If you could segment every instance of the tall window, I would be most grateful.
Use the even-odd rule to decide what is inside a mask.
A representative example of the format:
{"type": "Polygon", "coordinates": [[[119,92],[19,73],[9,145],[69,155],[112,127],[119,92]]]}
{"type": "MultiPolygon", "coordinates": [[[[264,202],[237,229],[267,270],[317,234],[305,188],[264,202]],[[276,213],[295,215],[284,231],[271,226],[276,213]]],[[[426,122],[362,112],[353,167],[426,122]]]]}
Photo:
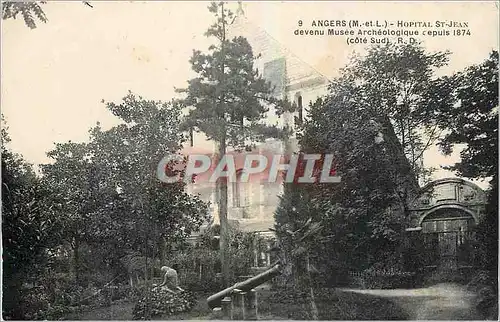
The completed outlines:
{"type": "Polygon", "coordinates": [[[244,207],[248,205],[248,195],[247,193],[248,183],[244,182],[241,182],[241,175],[243,174],[243,170],[241,169],[236,172],[236,181],[232,183],[233,206],[234,207],[238,208],[240,207],[244,207]]]}
{"type": "Polygon", "coordinates": [[[303,120],[303,99],[300,92],[295,95],[295,102],[297,106],[297,114],[295,118],[295,124],[298,125],[302,124],[303,120]]]}
{"type": "Polygon", "coordinates": [[[189,130],[189,136],[190,146],[193,147],[194,145],[194,132],[192,126],[189,130]]]}
{"type": "Polygon", "coordinates": [[[303,119],[303,108],[302,97],[300,94],[297,99],[298,111],[298,118],[300,123],[302,123],[303,119]]]}

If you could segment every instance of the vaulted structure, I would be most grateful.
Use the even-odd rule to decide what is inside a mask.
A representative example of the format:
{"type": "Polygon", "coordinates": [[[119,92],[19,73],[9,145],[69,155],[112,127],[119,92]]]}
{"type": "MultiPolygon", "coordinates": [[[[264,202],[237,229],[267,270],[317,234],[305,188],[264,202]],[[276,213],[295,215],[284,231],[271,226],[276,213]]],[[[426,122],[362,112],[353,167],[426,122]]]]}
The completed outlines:
{"type": "Polygon", "coordinates": [[[434,181],[423,187],[415,200],[412,201],[407,231],[410,238],[411,248],[420,252],[420,265],[429,270],[435,270],[442,275],[453,274],[461,269],[473,267],[475,260],[475,228],[483,219],[486,201],[486,195],[483,190],[471,182],[457,178],[447,178],[434,181]]]}

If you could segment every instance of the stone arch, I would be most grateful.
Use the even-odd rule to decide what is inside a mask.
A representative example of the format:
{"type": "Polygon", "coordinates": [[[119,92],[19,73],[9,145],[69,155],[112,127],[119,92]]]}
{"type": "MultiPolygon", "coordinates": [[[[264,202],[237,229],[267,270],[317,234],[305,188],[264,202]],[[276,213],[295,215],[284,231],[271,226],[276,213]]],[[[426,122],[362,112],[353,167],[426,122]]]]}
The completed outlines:
{"type": "Polygon", "coordinates": [[[430,182],[421,188],[417,196],[417,198],[419,197],[433,188],[439,185],[442,185],[448,183],[452,183],[464,185],[470,187],[476,192],[480,195],[483,200],[486,200],[486,195],[485,193],[479,186],[472,182],[459,178],[445,178],[436,180],[430,182]]]}
{"type": "Polygon", "coordinates": [[[473,217],[475,224],[478,224],[482,219],[487,199],[486,194],[480,187],[473,183],[459,178],[445,178],[433,181],[421,188],[410,204],[410,215],[408,218],[408,222],[410,229],[415,229],[421,226],[422,221],[433,212],[446,208],[454,210],[451,211],[462,210],[473,217]]]}
{"type": "Polygon", "coordinates": [[[461,205],[457,204],[447,204],[443,205],[438,205],[429,210],[422,215],[420,216],[419,220],[418,225],[421,226],[423,221],[430,215],[434,213],[439,210],[446,209],[457,209],[462,211],[470,215],[474,220],[475,224],[478,224],[478,217],[476,213],[465,207],[461,205]]]}

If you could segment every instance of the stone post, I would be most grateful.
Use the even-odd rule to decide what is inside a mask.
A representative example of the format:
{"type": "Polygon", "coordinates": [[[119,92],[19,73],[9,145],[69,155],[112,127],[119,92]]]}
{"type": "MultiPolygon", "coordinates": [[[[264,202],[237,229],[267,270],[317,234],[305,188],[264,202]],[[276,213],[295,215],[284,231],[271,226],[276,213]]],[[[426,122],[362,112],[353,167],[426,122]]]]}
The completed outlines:
{"type": "Polygon", "coordinates": [[[221,301],[222,305],[222,316],[224,320],[232,320],[233,318],[233,302],[231,298],[230,297],[226,297],[221,301]]]}
{"type": "Polygon", "coordinates": [[[217,320],[225,319],[224,318],[224,312],[223,312],[221,307],[216,307],[212,310],[213,314],[212,317],[217,320]]]}
{"type": "Polygon", "coordinates": [[[246,302],[247,292],[241,292],[240,291],[239,296],[240,315],[240,316],[242,320],[245,320],[247,317],[247,313],[246,302]]]}
{"type": "Polygon", "coordinates": [[[247,319],[250,320],[258,320],[258,304],[257,293],[255,289],[251,289],[247,294],[246,305],[247,303],[247,319]]]}
{"type": "Polygon", "coordinates": [[[245,320],[246,311],[245,308],[245,302],[246,292],[244,292],[238,289],[234,289],[232,299],[234,303],[235,311],[234,309],[233,317],[238,320],[245,320]]]}

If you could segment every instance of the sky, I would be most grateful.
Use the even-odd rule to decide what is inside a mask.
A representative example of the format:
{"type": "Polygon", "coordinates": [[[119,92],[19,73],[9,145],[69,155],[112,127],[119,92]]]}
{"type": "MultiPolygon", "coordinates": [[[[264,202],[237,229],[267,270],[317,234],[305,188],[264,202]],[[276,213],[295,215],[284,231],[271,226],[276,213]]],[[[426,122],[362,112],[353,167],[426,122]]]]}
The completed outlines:
{"type": "MultiPolygon", "coordinates": [[[[101,101],[119,101],[129,90],[148,99],[169,100],[175,96],[174,87],[184,87],[188,79],[194,76],[188,61],[193,49],[206,50],[211,42],[203,34],[214,19],[207,10],[208,2],[151,1],[92,2],[93,8],[83,5],[80,1],[70,2],[50,2],[43,6],[49,21],[32,30],[25,26],[22,19],[2,21],[2,58],[1,110],[7,122],[12,148],[30,162],[36,164],[48,162],[45,153],[53,148],[55,142],[88,140],[88,130],[98,122],[105,128],[112,126],[118,122],[101,101]]],[[[494,2],[334,2],[243,2],[245,16],[253,23],[264,29],[289,50],[326,76],[335,77],[353,52],[363,52],[364,45],[347,45],[342,37],[319,37],[297,36],[293,33],[301,19],[306,25],[314,19],[336,19],[427,21],[444,20],[468,23],[472,36],[425,38],[424,44],[428,50],[451,50],[450,64],[439,73],[448,74],[484,60],[492,49],[498,49],[498,10],[494,2]]],[[[426,153],[430,165],[450,164],[457,160],[457,154],[448,158],[440,155],[435,148],[426,153]]],[[[229,5],[236,10],[236,2],[229,5]]]]}

